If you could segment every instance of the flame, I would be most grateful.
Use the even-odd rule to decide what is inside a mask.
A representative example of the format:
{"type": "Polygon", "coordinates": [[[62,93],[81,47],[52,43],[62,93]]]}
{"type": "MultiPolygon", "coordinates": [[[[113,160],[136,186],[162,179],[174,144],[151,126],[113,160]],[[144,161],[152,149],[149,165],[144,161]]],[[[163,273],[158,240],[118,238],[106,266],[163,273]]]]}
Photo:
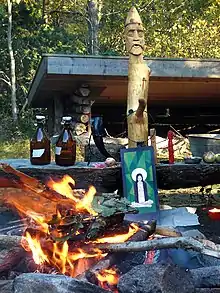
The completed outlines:
{"type": "MultiPolygon", "coordinates": [[[[98,215],[92,208],[93,199],[96,193],[95,187],[91,186],[87,192],[74,190],[70,185],[75,186],[75,182],[70,176],[66,175],[61,180],[57,181],[50,179],[47,184],[49,188],[54,190],[65,197],[61,202],[55,202],[44,198],[39,194],[29,191],[22,191],[21,193],[13,192],[5,196],[5,201],[15,207],[21,216],[28,216],[31,220],[29,229],[22,238],[21,244],[25,250],[32,252],[34,262],[38,265],[42,266],[46,265],[54,268],[59,272],[74,277],[88,269],[91,264],[107,255],[98,249],[92,248],[88,245],[88,251],[79,248],[69,247],[68,241],[58,242],[54,242],[55,237],[63,237],[68,236],[68,232],[62,230],[56,229],[56,225],[60,226],[65,224],[66,216],[65,211],[73,211],[75,215],[82,212],[84,223],[88,219],[90,222],[92,216],[98,215]],[[56,221],[52,222],[55,216],[56,221]]],[[[98,239],[92,243],[117,243],[126,241],[140,229],[137,225],[131,223],[128,233],[112,236],[114,237],[105,237],[98,239]]],[[[99,281],[103,282],[107,280],[108,284],[113,285],[117,284],[117,273],[111,270],[107,270],[100,273],[99,281]]],[[[80,229],[74,233],[78,235],[81,231],[80,229]]]]}
{"type": "Polygon", "coordinates": [[[86,211],[90,214],[94,216],[98,215],[97,214],[92,208],[92,202],[94,197],[96,193],[96,190],[94,186],[91,186],[88,191],[84,194],[83,198],[76,197],[74,194],[76,194],[76,190],[73,190],[70,185],[70,184],[74,184],[72,185],[75,186],[75,182],[73,178],[72,178],[68,175],[64,175],[64,176],[61,180],[56,182],[52,179],[51,179],[47,182],[47,186],[52,189],[64,196],[74,201],[74,205],[77,211],[86,211]]]}
{"type": "Polygon", "coordinates": [[[24,242],[21,242],[21,243],[23,247],[26,251],[32,251],[32,256],[34,260],[35,263],[39,265],[43,264],[45,262],[49,262],[47,255],[43,252],[39,239],[35,238],[32,237],[29,232],[26,232],[25,238],[26,242],[27,240],[28,246],[24,245],[24,242]]]}
{"type": "Polygon", "coordinates": [[[126,241],[139,230],[139,228],[136,224],[132,223],[129,227],[129,229],[128,233],[124,234],[114,235],[116,236],[100,238],[95,241],[95,243],[121,243],[126,241]]]}
{"type": "Polygon", "coordinates": [[[73,186],[75,186],[75,182],[73,178],[68,175],[64,175],[62,179],[61,180],[56,182],[51,177],[50,179],[47,183],[47,186],[55,191],[60,194],[74,201],[78,200],[74,197],[73,192],[73,190],[69,184],[73,184],[73,186]]]}
{"type": "Polygon", "coordinates": [[[85,195],[82,200],[76,203],[76,209],[80,211],[84,210],[86,209],[91,215],[95,216],[98,214],[92,208],[92,202],[95,195],[96,194],[96,190],[94,186],[90,186],[89,190],[88,191],[85,195]]]}
{"type": "Polygon", "coordinates": [[[75,265],[78,260],[83,259],[96,258],[94,259],[98,260],[106,256],[107,254],[98,249],[94,249],[89,253],[81,249],[77,249],[73,252],[69,252],[69,247],[67,241],[63,243],[53,243],[52,250],[49,254],[49,245],[46,252],[44,248],[43,250],[39,235],[34,237],[28,232],[26,232],[25,237],[23,237],[21,244],[23,248],[27,251],[31,251],[34,261],[37,265],[41,265],[45,263],[48,263],[53,266],[57,268],[62,274],[66,274],[72,277],[74,277],[84,271],[77,270],[77,275],[75,272],[75,265]]]}
{"type": "Polygon", "coordinates": [[[98,279],[100,287],[101,287],[108,290],[109,288],[112,292],[113,289],[112,286],[114,286],[115,288],[113,292],[118,292],[117,288],[115,287],[117,286],[119,279],[119,275],[116,270],[115,268],[109,268],[111,269],[107,269],[103,270],[96,274],[97,279],[98,279]],[[110,287],[111,285],[111,288],[108,287],[110,287]]]}

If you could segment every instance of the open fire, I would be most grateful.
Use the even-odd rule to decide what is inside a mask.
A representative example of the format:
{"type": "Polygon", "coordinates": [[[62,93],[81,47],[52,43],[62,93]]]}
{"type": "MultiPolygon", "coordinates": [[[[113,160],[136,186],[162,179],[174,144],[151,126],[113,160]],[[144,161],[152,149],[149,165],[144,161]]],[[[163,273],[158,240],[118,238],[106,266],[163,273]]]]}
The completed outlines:
{"type": "MultiPolygon", "coordinates": [[[[72,277],[76,277],[83,273],[108,254],[95,247],[100,243],[118,243],[126,241],[140,229],[137,225],[132,224],[121,232],[117,224],[113,222],[112,229],[101,229],[102,233],[97,228],[101,227],[108,217],[104,218],[99,213],[93,206],[93,200],[96,194],[95,187],[91,186],[88,191],[74,189],[75,183],[71,176],[65,175],[60,181],[50,179],[47,183],[47,187],[50,192],[57,193],[65,197],[58,201],[41,196],[41,193],[29,192],[28,195],[17,197],[13,195],[7,197],[7,203],[14,206],[21,216],[30,219],[28,226],[25,231],[21,243],[23,248],[27,251],[32,253],[32,257],[35,263],[41,272],[46,272],[45,268],[48,267],[54,270],[58,273],[64,274],[72,277]],[[115,235],[114,230],[120,231],[115,235]]],[[[113,292],[117,292],[116,285],[117,285],[119,276],[116,269],[112,268],[99,271],[96,275],[98,285],[113,292]]]]}

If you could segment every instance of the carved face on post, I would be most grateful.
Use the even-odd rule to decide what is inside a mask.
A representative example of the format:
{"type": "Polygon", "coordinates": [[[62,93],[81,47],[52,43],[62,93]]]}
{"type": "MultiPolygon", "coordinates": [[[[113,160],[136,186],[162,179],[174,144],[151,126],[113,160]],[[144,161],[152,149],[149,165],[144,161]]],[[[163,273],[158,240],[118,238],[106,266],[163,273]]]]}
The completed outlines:
{"type": "Polygon", "coordinates": [[[129,12],[126,20],[125,27],[126,51],[130,54],[137,56],[143,54],[144,49],[145,45],[144,35],[144,31],[141,19],[135,7],[132,7],[129,12]]]}
{"type": "Polygon", "coordinates": [[[128,25],[125,30],[126,38],[126,49],[129,54],[132,54],[137,56],[143,54],[145,42],[144,37],[144,33],[142,25],[141,25],[137,23],[133,23],[128,25]]]}

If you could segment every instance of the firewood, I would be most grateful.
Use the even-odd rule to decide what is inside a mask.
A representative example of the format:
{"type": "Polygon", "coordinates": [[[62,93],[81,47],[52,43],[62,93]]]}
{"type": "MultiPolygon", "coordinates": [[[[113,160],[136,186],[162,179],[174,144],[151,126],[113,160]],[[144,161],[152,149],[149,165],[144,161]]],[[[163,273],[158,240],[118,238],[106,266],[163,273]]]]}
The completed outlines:
{"type": "MultiPolygon", "coordinates": [[[[77,277],[77,279],[89,281],[93,283],[96,280],[95,275],[98,272],[109,268],[116,263],[116,262],[118,258],[118,253],[116,252],[114,253],[110,253],[103,259],[102,259],[93,266],[87,271],[77,277]]],[[[155,232],[156,226],[156,221],[152,221],[147,225],[143,226],[139,231],[129,238],[129,242],[142,241],[146,240],[147,238],[155,232]]]]}
{"type": "Polygon", "coordinates": [[[45,185],[35,178],[31,177],[27,175],[22,172],[15,169],[9,165],[8,164],[0,163],[0,167],[2,168],[4,172],[15,175],[17,177],[18,181],[21,185],[24,190],[29,190],[34,192],[41,196],[55,202],[63,203],[62,202],[63,199],[66,204],[69,202],[67,198],[58,193],[53,190],[51,190],[45,186],[45,185]]]}
{"type": "Polygon", "coordinates": [[[90,106],[84,105],[77,105],[73,107],[75,108],[74,109],[76,113],[83,114],[89,114],[91,111],[91,106],[89,105],[90,106]]]}
{"type": "Polygon", "coordinates": [[[176,231],[175,230],[175,229],[168,228],[160,226],[157,226],[155,232],[155,234],[166,236],[173,237],[180,237],[182,234],[176,231]]]}
{"type": "Polygon", "coordinates": [[[144,226],[140,227],[140,230],[135,233],[135,234],[130,237],[128,241],[130,242],[143,241],[147,239],[153,234],[154,234],[156,227],[156,221],[151,221],[153,222],[150,222],[146,225],[142,225],[144,226]]]}
{"type": "Polygon", "coordinates": [[[0,178],[0,188],[19,188],[22,186],[17,182],[15,181],[17,180],[6,178],[0,178]]]}
{"type": "Polygon", "coordinates": [[[81,134],[86,133],[86,125],[82,123],[76,123],[75,128],[76,135],[83,135],[81,134]]]}
{"type": "Polygon", "coordinates": [[[88,270],[81,274],[76,277],[77,279],[86,281],[90,280],[90,277],[92,280],[92,276],[99,272],[99,271],[107,269],[112,265],[114,264],[115,256],[113,254],[109,254],[104,258],[99,261],[88,270]],[[88,280],[87,278],[88,276],[88,280]]]}
{"type": "Polygon", "coordinates": [[[132,252],[147,251],[155,249],[157,250],[161,249],[174,248],[179,249],[179,248],[187,250],[193,250],[200,253],[211,256],[215,257],[220,258],[220,247],[212,243],[213,244],[208,246],[201,241],[196,240],[190,237],[179,237],[171,238],[169,237],[160,239],[144,241],[134,242],[130,242],[110,244],[109,243],[103,244],[96,244],[96,248],[100,249],[104,251],[119,252],[132,252]],[[212,248],[215,247],[215,249],[212,248]]]}
{"type": "Polygon", "coordinates": [[[0,168],[2,168],[4,172],[12,174],[16,176],[19,180],[21,182],[24,184],[29,185],[36,189],[41,188],[42,188],[42,184],[36,179],[27,175],[22,172],[15,169],[9,165],[8,164],[0,163],[0,168]]]}
{"type": "Polygon", "coordinates": [[[91,100],[89,98],[85,97],[81,97],[75,94],[72,95],[72,97],[71,95],[69,99],[71,99],[69,100],[76,104],[86,105],[90,105],[91,104],[91,100]]]}
{"type": "Polygon", "coordinates": [[[20,236],[14,236],[4,235],[0,235],[0,247],[3,248],[8,247],[6,248],[16,247],[20,246],[20,244],[22,237],[20,236]]]}
{"type": "Polygon", "coordinates": [[[24,257],[26,253],[26,251],[21,247],[14,247],[8,252],[4,259],[4,263],[0,264],[0,275],[4,275],[8,273],[10,271],[14,269],[24,257]]]}
{"type": "Polygon", "coordinates": [[[89,119],[90,118],[88,114],[74,114],[74,120],[77,122],[84,123],[84,124],[88,123],[89,119]]]}

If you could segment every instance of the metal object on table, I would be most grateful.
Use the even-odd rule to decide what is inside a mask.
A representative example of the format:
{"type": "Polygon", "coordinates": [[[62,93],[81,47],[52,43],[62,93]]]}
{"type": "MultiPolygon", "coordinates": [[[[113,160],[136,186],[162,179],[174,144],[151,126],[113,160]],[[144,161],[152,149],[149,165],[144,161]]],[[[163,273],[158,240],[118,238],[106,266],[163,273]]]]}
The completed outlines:
{"type": "Polygon", "coordinates": [[[203,157],[204,153],[211,151],[215,153],[215,154],[220,153],[220,134],[190,134],[188,136],[190,144],[190,149],[192,153],[193,156],[198,157],[203,157]]]}

